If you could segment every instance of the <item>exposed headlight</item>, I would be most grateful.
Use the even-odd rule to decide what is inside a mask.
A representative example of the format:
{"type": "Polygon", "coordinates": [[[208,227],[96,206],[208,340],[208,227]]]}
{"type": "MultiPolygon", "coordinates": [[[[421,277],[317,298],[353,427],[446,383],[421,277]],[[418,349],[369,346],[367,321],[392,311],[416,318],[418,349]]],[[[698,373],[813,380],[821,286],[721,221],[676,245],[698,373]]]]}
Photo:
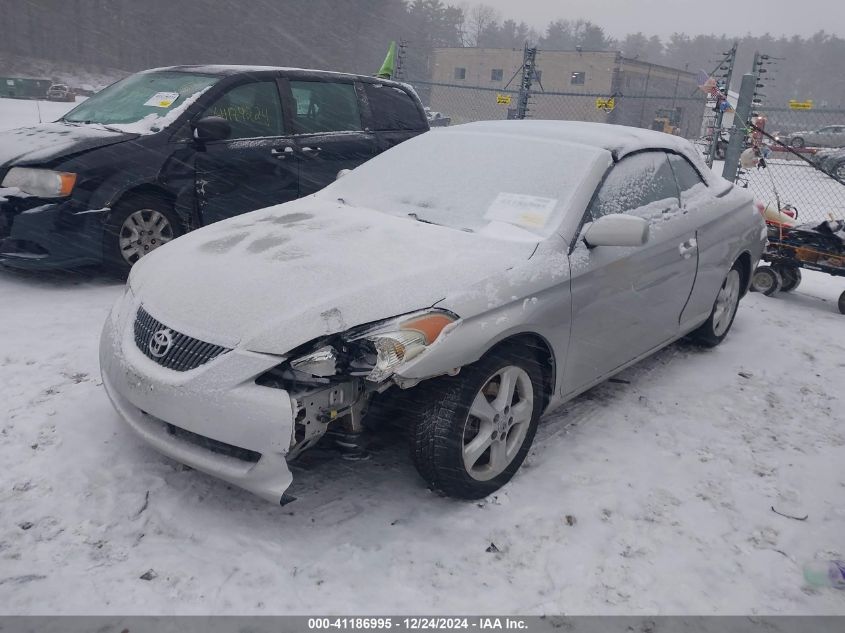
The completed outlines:
{"type": "Polygon", "coordinates": [[[49,198],[66,197],[70,195],[75,185],[77,177],[76,173],[61,172],[37,168],[13,167],[7,173],[0,186],[5,187],[16,187],[25,193],[33,196],[49,198]]]}
{"type": "Polygon", "coordinates": [[[377,355],[375,366],[365,378],[375,382],[380,382],[393,374],[398,367],[416,357],[435,341],[443,330],[457,319],[454,315],[440,311],[420,315],[397,322],[395,330],[371,333],[364,337],[374,344],[377,355]]]}

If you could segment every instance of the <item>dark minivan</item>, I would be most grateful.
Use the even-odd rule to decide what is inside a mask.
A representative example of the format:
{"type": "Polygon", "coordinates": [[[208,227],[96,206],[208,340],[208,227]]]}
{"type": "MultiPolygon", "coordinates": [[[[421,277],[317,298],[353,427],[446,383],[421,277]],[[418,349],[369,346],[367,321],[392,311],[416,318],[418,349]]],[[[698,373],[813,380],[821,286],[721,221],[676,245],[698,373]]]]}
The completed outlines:
{"type": "Polygon", "coordinates": [[[301,69],[231,66],[180,66],[143,71],[118,82],[87,99],[57,122],[0,133],[0,262],[16,267],[53,268],[102,263],[123,274],[143,255],[187,231],[232,216],[314,193],[335,179],[341,170],[351,169],[388,148],[429,129],[422,103],[408,85],[372,77],[301,69]]]}

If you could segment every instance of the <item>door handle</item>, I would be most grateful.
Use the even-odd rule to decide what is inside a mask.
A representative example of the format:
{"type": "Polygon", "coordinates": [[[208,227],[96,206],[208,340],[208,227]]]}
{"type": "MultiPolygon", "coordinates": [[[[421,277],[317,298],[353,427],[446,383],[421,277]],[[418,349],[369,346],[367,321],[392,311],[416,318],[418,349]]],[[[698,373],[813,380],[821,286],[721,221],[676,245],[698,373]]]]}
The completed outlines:
{"type": "Polygon", "coordinates": [[[317,155],[323,149],[319,147],[314,148],[306,146],[301,148],[301,151],[303,155],[312,157],[317,155]]]}
{"type": "Polygon", "coordinates": [[[278,159],[283,160],[289,156],[293,155],[294,151],[293,147],[287,146],[281,149],[274,148],[270,150],[271,155],[278,159]]]}
{"type": "Polygon", "coordinates": [[[679,254],[685,259],[690,258],[697,250],[697,242],[696,238],[691,238],[686,241],[681,243],[679,246],[679,254]]]}

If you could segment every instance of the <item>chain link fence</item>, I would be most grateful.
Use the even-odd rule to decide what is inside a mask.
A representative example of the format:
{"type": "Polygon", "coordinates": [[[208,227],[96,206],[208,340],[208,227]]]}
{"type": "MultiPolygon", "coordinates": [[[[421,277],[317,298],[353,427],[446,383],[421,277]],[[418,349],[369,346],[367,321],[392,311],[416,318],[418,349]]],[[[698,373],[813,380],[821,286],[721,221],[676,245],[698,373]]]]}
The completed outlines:
{"type": "Polygon", "coordinates": [[[749,188],[760,201],[777,209],[783,209],[788,205],[797,210],[799,223],[816,223],[832,219],[845,219],[845,109],[816,109],[760,108],[750,122],[746,144],[751,146],[757,157],[763,159],[757,166],[738,170],[737,183],[749,188]]]}
{"type": "MultiPolygon", "coordinates": [[[[569,120],[618,124],[657,130],[696,140],[701,134],[705,105],[705,96],[660,95],[632,96],[577,92],[552,92],[533,88],[529,97],[527,119],[569,120]]],[[[452,125],[485,120],[502,120],[515,117],[519,92],[514,90],[410,80],[422,100],[432,112],[431,125],[452,125]]]]}

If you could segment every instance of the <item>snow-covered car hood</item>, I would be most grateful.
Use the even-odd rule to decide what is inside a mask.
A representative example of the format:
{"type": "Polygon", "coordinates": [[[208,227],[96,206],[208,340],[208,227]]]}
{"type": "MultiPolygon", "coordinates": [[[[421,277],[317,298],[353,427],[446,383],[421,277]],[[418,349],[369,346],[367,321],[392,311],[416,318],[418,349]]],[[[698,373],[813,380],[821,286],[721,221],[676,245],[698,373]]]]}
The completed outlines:
{"type": "Polygon", "coordinates": [[[50,162],[69,155],[137,138],[137,134],[115,132],[97,126],[85,125],[75,125],[58,122],[0,132],[0,167],[22,164],[32,165],[50,162]]]}
{"type": "Polygon", "coordinates": [[[537,242],[505,240],[429,224],[312,197],[257,211],[198,230],[155,251],[135,265],[129,282],[136,298],[153,316],[171,328],[197,338],[229,347],[239,346],[254,351],[282,354],[312,339],[356,326],[429,307],[454,293],[530,258],[537,242]]]}

